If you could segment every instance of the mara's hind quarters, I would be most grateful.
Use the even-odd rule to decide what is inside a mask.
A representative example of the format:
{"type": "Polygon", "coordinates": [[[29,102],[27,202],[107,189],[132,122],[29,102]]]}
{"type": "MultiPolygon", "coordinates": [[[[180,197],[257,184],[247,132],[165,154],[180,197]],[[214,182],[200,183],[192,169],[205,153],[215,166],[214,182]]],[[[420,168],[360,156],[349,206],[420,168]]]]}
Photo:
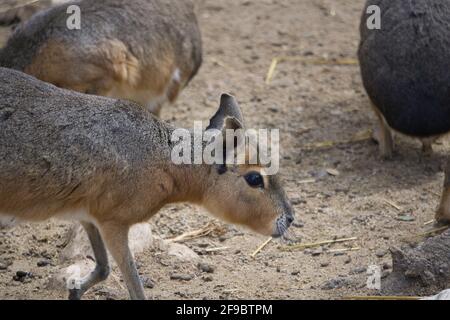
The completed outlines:
{"type": "MultiPolygon", "coordinates": [[[[242,164],[175,164],[172,160],[172,151],[176,144],[172,139],[175,128],[153,116],[149,111],[132,102],[84,94],[59,88],[14,70],[0,68],[0,155],[0,220],[25,221],[40,221],[50,218],[74,219],[82,222],[92,244],[97,266],[93,272],[82,280],[81,288],[70,291],[70,298],[79,299],[85,291],[108,276],[109,266],[106,253],[107,248],[120,269],[132,299],[145,299],[144,291],[128,246],[128,230],[132,225],[148,220],[168,203],[187,202],[203,206],[214,215],[227,221],[246,226],[264,235],[277,237],[282,236],[294,219],[293,209],[277,176],[264,174],[265,166],[242,164]]],[[[217,113],[212,117],[206,130],[215,135],[229,129],[243,129],[244,123],[240,109],[234,98],[223,94],[217,113]]],[[[197,148],[192,146],[191,153],[197,148]]]]}
{"type": "Polygon", "coordinates": [[[450,74],[450,41],[450,2],[443,0],[419,0],[415,1],[391,0],[368,0],[361,19],[360,30],[361,39],[358,53],[363,83],[378,119],[377,139],[380,144],[381,155],[388,158],[392,156],[394,143],[392,137],[392,131],[421,139],[424,152],[429,155],[432,151],[432,143],[439,137],[450,131],[450,96],[449,92],[450,74]],[[367,23],[370,15],[365,12],[370,5],[376,5],[380,8],[381,22],[380,29],[369,27],[367,23]]]}
{"type": "Polygon", "coordinates": [[[117,0],[79,0],[57,5],[36,14],[29,20],[19,25],[8,40],[6,45],[0,52],[0,66],[19,70],[60,87],[85,93],[130,100],[138,103],[158,115],[163,104],[167,102],[174,102],[180,92],[196,74],[202,63],[202,45],[201,36],[192,1],[138,0],[129,1],[117,0]],[[67,8],[73,4],[79,7],[80,29],[68,28],[67,22],[71,14],[67,14],[67,8]]]}

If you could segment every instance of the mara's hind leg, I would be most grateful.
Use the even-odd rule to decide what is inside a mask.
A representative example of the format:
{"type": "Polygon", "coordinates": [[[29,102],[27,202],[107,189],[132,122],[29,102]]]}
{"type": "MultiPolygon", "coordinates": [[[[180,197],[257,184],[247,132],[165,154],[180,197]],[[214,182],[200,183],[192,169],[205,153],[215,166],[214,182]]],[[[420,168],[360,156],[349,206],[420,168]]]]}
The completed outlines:
{"type": "Polygon", "coordinates": [[[436,213],[435,219],[438,224],[450,224],[450,164],[447,164],[446,168],[445,177],[441,199],[440,204],[436,213]]]}
{"type": "Polygon", "coordinates": [[[118,223],[111,222],[101,226],[101,234],[110,252],[118,265],[128,289],[131,299],[136,300],[145,300],[145,295],[141,280],[135,265],[134,259],[129,248],[128,241],[129,226],[124,226],[118,223]]]}
{"type": "Polygon", "coordinates": [[[437,137],[431,137],[429,138],[423,138],[421,139],[422,145],[422,151],[424,155],[428,156],[432,155],[433,151],[433,149],[432,145],[437,139],[437,137]]]}
{"type": "Polygon", "coordinates": [[[155,116],[160,117],[162,106],[167,103],[174,104],[181,90],[181,86],[178,80],[177,81],[173,80],[172,81],[167,90],[166,97],[164,98],[159,97],[148,103],[147,102],[147,107],[149,111],[155,115],[155,116]]]}
{"type": "Polygon", "coordinates": [[[164,98],[158,98],[151,102],[147,104],[148,110],[156,116],[160,118],[161,110],[164,104],[168,103],[173,104],[176,100],[180,92],[182,87],[180,83],[179,76],[179,72],[177,69],[172,76],[172,80],[167,90],[166,97],[164,98]]]}
{"type": "Polygon", "coordinates": [[[384,117],[378,109],[373,105],[372,106],[377,116],[378,122],[377,128],[376,126],[373,137],[378,143],[381,156],[385,159],[389,159],[392,158],[394,149],[394,144],[392,135],[391,130],[386,122],[384,117]]]}
{"type": "Polygon", "coordinates": [[[94,254],[96,261],[96,267],[89,275],[82,279],[79,287],[69,290],[69,300],[77,300],[81,299],[82,295],[90,288],[101,281],[106,280],[110,272],[107,252],[100,234],[97,228],[92,224],[83,222],[82,224],[88,235],[94,254]]]}

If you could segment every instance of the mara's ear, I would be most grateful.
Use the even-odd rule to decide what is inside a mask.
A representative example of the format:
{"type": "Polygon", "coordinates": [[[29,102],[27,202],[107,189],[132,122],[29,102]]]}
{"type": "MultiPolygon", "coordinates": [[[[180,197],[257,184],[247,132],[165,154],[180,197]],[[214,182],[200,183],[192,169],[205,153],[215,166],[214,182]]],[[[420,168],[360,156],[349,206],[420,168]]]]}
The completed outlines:
{"type": "Polygon", "coordinates": [[[206,130],[215,129],[221,131],[223,131],[227,129],[231,129],[235,130],[240,129],[244,129],[244,122],[242,114],[239,106],[234,97],[230,95],[226,94],[222,94],[219,108],[215,115],[210,119],[210,123],[206,130]]]}
{"type": "Polygon", "coordinates": [[[239,146],[242,146],[244,142],[243,138],[244,122],[241,111],[234,97],[227,94],[222,94],[219,108],[215,115],[210,119],[210,123],[206,130],[210,130],[222,133],[223,162],[220,164],[216,164],[217,170],[219,174],[223,174],[228,171],[227,163],[234,163],[233,159],[235,158],[235,152],[237,152],[239,146]],[[234,130],[234,135],[232,140],[228,141],[228,137],[227,130],[234,130]]]}

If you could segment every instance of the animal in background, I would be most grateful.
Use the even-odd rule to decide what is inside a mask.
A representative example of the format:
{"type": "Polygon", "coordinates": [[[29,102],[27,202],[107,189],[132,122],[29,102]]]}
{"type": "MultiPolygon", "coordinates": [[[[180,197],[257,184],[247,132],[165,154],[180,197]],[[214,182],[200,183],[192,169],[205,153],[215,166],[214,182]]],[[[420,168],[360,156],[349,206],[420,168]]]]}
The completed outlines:
{"type": "Polygon", "coordinates": [[[202,45],[201,36],[192,1],[140,0],[127,1],[119,0],[81,0],[61,4],[37,13],[29,20],[17,27],[0,53],[0,66],[19,70],[60,87],[84,93],[131,100],[147,108],[158,116],[162,106],[167,102],[173,103],[181,91],[197,73],[202,63],[202,45]],[[81,30],[67,28],[67,7],[75,3],[80,8],[81,30]]]}
{"type": "Polygon", "coordinates": [[[438,225],[446,225],[450,224],[450,163],[447,163],[445,170],[445,179],[444,181],[442,194],[439,206],[436,213],[436,221],[438,225]]]}
{"type": "MultiPolygon", "coordinates": [[[[59,88],[15,70],[0,68],[0,178],[0,221],[40,221],[51,218],[75,219],[81,222],[89,237],[95,256],[96,266],[93,272],[83,279],[80,288],[71,290],[69,297],[78,300],[90,288],[108,277],[109,271],[107,248],[119,266],[132,299],[145,299],[144,291],[128,245],[128,231],[131,226],[148,220],[168,203],[187,202],[200,205],[216,216],[230,222],[246,226],[264,235],[278,237],[283,235],[294,219],[293,209],[277,176],[264,174],[265,166],[244,164],[174,164],[171,154],[174,146],[172,134],[176,128],[156,118],[148,111],[133,102],[83,94],[59,88]]],[[[245,127],[239,106],[233,97],[223,94],[217,113],[212,117],[206,132],[223,132],[227,129],[237,130],[245,127]]],[[[197,148],[192,144],[192,152],[197,148]]]]}
{"type": "Polygon", "coordinates": [[[35,1],[27,0],[3,0],[2,4],[0,4],[0,25],[6,26],[19,24],[29,19],[33,15],[38,12],[60,3],[68,2],[71,0],[39,0],[35,1]]]}
{"type": "Polygon", "coordinates": [[[420,139],[423,145],[423,151],[427,154],[432,153],[432,143],[439,137],[450,132],[450,2],[446,0],[417,0],[413,1],[395,0],[367,0],[360,26],[361,40],[358,53],[363,83],[377,117],[378,125],[376,137],[379,143],[381,155],[386,158],[392,157],[394,148],[393,131],[420,139]],[[369,29],[367,25],[368,15],[365,10],[372,5],[380,7],[381,29],[369,29]]]}

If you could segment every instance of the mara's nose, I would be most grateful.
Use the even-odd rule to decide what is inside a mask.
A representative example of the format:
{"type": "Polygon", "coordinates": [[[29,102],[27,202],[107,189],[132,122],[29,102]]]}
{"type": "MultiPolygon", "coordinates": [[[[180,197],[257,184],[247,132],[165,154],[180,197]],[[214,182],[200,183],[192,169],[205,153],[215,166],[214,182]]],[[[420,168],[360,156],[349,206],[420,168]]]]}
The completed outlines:
{"type": "Polygon", "coordinates": [[[290,226],[292,224],[294,220],[294,216],[292,215],[288,215],[287,217],[287,221],[290,226]]]}

